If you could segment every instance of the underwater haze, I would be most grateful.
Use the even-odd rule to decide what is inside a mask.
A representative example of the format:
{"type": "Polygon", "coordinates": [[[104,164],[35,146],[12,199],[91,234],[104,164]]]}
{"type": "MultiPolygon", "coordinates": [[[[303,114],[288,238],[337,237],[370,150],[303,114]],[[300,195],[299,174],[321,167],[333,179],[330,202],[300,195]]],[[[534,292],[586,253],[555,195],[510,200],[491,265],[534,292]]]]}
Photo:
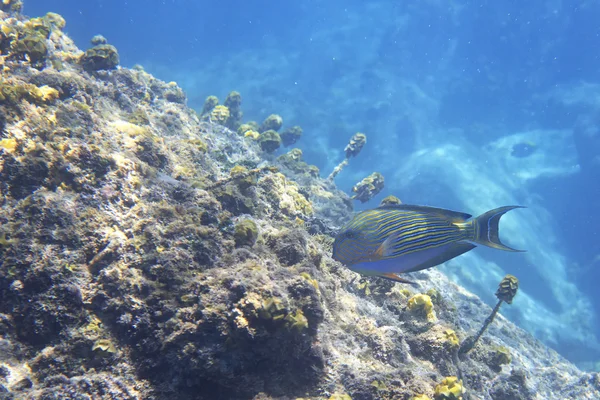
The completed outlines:
{"type": "Polygon", "coordinates": [[[425,0],[416,2],[343,0],[287,2],[261,1],[129,1],[27,0],[23,13],[38,17],[49,11],[60,13],[68,21],[65,30],[82,50],[90,47],[90,38],[100,33],[118,48],[122,66],[142,65],[145,70],[166,81],[175,81],[186,91],[189,106],[199,110],[209,94],[222,98],[233,89],[243,94],[244,119],[261,121],[274,111],[283,117],[285,126],[302,125],[305,134],[298,144],[307,162],[317,165],[324,177],[344,158],[343,148],[354,133],[363,132],[369,137],[365,148],[336,178],[337,185],[349,194],[354,184],[376,170],[385,176],[385,190],[357,209],[375,207],[383,197],[392,194],[409,204],[422,204],[459,210],[476,215],[496,207],[513,204],[527,206],[504,217],[500,229],[504,242],[528,253],[508,254],[481,248],[445,263],[441,270],[493,306],[495,286],[507,272],[518,277],[522,286],[512,306],[503,308],[502,313],[582,368],[600,370],[600,295],[596,287],[600,277],[600,214],[597,209],[600,189],[600,2],[593,1],[451,1],[425,0]]]}

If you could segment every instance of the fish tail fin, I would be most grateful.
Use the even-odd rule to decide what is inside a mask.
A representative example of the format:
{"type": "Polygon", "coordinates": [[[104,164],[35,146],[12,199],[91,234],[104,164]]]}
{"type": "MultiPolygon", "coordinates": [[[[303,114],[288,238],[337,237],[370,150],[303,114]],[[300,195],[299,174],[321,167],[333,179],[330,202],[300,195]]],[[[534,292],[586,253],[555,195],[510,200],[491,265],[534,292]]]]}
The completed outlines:
{"type": "Polygon", "coordinates": [[[473,241],[478,244],[501,250],[515,252],[521,252],[525,250],[514,249],[505,245],[500,241],[499,234],[499,222],[502,215],[511,210],[518,208],[526,208],[522,206],[504,206],[489,211],[479,216],[473,220],[473,224],[474,234],[473,241]]]}

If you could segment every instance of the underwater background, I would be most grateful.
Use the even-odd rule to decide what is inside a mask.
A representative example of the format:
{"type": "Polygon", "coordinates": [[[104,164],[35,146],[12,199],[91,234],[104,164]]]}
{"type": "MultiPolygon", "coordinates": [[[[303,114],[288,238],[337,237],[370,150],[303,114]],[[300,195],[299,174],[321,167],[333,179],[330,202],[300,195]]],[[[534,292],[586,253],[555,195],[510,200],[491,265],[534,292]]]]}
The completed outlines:
{"type": "Polygon", "coordinates": [[[498,206],[516,204],[529,207],[504,217],[500,232],[508,245],[529,250],[522,255],[504,254],[481,248],[448,262],[442,271],[492,305],[496,299],[490,294],[505,273],[517,275],[522,288],[513,305],[501,312],[582,368],[600,370],[600,327],[597,316],[600,305],[597,283],[600,277],[600,215],[596,210],[600,195],[600,42],[600,3],[589,1],[445,1],[395,2],[387,1],[217,2],[187,1],[120,1],[28,0],[23,13],[38,17],[49,11],[60,13],[68,22],[65,31],[82,50],[88,48],[91,37],[100,33],[118,48],[123,67],[139,65],[160,79],[177,82],[188,95],[188,105],[199,110],[208,94],[223,97],[231,90],[238,90],[244,98],[244,118],[261,121],[274,111],[283,117],[285,126],[302,125],[305,134],[298,144],[307,162],[317,165],[325,177],[344,158],[343,148],[354,132],[366,132],[369,143],[335,180],[344,191],[375,170],[385,176],[385,189],[364,208],[373,207],[384,197],[393,193],[405,203],[431,205],[478,214],[498,206]]]}

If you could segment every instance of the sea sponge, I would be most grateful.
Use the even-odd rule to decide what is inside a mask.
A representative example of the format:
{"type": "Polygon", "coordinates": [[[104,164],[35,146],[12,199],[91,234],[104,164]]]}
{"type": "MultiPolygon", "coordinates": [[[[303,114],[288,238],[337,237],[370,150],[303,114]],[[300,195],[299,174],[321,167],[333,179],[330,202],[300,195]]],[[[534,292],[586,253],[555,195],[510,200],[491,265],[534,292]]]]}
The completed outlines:
{"type": "Polygon", "coordinates": [[[295,143],[299,140],[303,133],[302,127],[298,126],[292,126],[292,127],[285,129],[280,135],[284,146],[287,147],[295,143]]]}
{"type": "Polygon", "coordinates": [[[219,99],[215,96],[211,95],[206,98],[201,112],[201,116],[203,116],[210,115],[214,108],[219,104],[219,99]]]}
{"type": "Polygon", "coordinates": [[[393,205],[397,205],[402,204],[402,203],[398,197],[391,195],[390,195],[386,197],[380,202],[380,206],[393,205]]]}
{"type": "Polygon", "coordinates": [[[274,130],[267,130],[259,135],[258,142],[262,150],[268,153],[271,153],[277,150],[281,145],[281,139],[278,133],[274,130]]]}
{"type": "Polygon", "coordinates": [[[367,138],[365,134],[359,132],[352,136],[348,144],[344,150],[347,158],[354,157],[358,155],[366,143],[367,138]]]}
{"type": "Polygon", "coordinates": [[[352,191],[356,194],[350,198],[361,201],[362,204],[368,201],[380,192],[384,187],[384,178],[382,174],[378,172],[374,172],[362,180],[353,187],[352,191]]]}
{"type": "Polygon", "coordinates": [[[417,294],[410,298],[408,302],[408,310],[417,315],[421,315],[426,317],[429,322],[433,322],[437,321],[437,317],[435,313],[433,304],[429,295],[423,294],[417,294]]]}
{"type": "Polygon", "coordinates": [[[434,399],[437,400],[462,400],[464,391],[463,385],[461,380],[454,376],[450,376],[443,379],[441,383],[436,386],[435,390],[434,399]]]}
{"type": "Polygon", "coordinates": [[[87,50],[80,59],[80,63],[85,70],[92,72],[94,71],[115,69],[119,63],[119,56],[117,50],[114,46],[107,44],[99,44],[87,50]]]}
{"type": "Polygon", "coordinates": [[[107,44],[107,39],[102,35],[98,35],[100,34],[93,36],[91,40],[92,45],[96,46],[99,45],[103,44],[107,44]]]}
{"type": "Polygon", "coordinates": [[[514,297],[518,291],[519,283],[518,279],[514,275],[507,274],[500,283],[498,288],[495,294],[498,299],[507,303],[510,304],[512,303],[514,297]]]}
{"type": "Polygon", "coordinates": [[[240,126],[243,115],[241,109],[241,105],[242,99],[240,93],[235,91],[231,91],[228,95],[225,100],[224,104],[229,110],[230,114],[229,118],[226,123],[227,127],[235,131],[240,126]]]}
{"type": "Polygon", "coordinates": [[[49,12],[45,15],[44,19],[54,28],[61,30],[66,26],[66,21],[60,14],[52,12],[49,12]]]}
{"type": "Polygon", "coordinates": [[[216,105],[212,110],[210,114],[211,120],[212,121],[217,123],[221,125],[225,125],[230,116],[230,113],[229,108],[223,105],[216,105]]]}
{"type": "Polygon", "coordinates": [[[266,131],[272,130],[276,132],[280,129],[283,123],[283,121],[282,117],[276,114],[271,114],[264,120],[260,127],[258,131],[262,133],[266,131]]]}
{"type": "Polygon", "coordinates": [[[258,228],[255,222],[249,219],[245,219],[240,221],[235,225],[234,232],[234,238],[237,246],[253,246],[258,238],[258,228]]]}

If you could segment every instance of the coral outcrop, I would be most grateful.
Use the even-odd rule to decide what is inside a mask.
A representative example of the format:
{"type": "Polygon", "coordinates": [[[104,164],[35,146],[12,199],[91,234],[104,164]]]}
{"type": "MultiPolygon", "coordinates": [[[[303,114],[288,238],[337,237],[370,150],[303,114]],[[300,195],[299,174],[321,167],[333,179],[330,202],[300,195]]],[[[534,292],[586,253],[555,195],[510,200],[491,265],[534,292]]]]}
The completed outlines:
{"type": "MultiPolygon", "coordinates": [[[[350,198],[301,161],[301,151],[293,150],[279,158],[271,156],[260,137],[281,127],[276,117],[263,127],[241,124],[241,98],[233,91],[224,104],[229,113],[217,112],[218,99],[209,98],[200,116],[185,105],[185,93],[174,83],[161,82],[140,67],[111,69],[115,64],[80,62],[84,55],[60,29],[61,19],[56,15],[41,22],[19,15],[20,1],[4,1],[1,8],[3,71],[0,83],[0,345],[0,391],[6,399],[92,398],[97,399],[422,399],[479,398],[483,399],[600,398],[600,377],[582,372],[498,314],[472,350],[458,358],[459,341],[476,331],[491,309],[478,298],[455,285],[436,269],[412,274],[417,286],[409,289],[395,282],[359,276],[331,258],[331,242],[338,228],[352,215],[350,198]],[[26,36],[32,42],[12,46],[26,36]],[[263,132],[254,141],[247,132],[263,132]]],[[[506,284],[501,295],[509,294],[515,285],[506,284]]],[[[99,38],[95,46],[107,45],[99,38]]]]}

